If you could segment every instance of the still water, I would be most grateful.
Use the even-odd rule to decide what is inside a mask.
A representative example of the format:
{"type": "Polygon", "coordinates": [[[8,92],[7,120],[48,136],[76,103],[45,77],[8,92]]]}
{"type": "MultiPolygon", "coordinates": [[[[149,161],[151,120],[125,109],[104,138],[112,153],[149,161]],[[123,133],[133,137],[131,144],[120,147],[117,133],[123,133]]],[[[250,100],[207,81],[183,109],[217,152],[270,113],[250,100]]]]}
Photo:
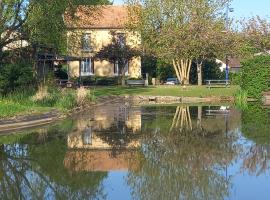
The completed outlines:
{"type": "Polygon", "coordinates": [[[18,134],[0,137],[0,199],[116,199],[170,200],[183,199],[191,200],[195,199],[224,200],[262,200],[270,199],[270,110],[256,105],[250,105],[242,112],[228,105],[218,106],[194,106],[190,105],[134,106],[127,103],[120,102],[101,106],[50,126],[26,130],[18,134]]]}

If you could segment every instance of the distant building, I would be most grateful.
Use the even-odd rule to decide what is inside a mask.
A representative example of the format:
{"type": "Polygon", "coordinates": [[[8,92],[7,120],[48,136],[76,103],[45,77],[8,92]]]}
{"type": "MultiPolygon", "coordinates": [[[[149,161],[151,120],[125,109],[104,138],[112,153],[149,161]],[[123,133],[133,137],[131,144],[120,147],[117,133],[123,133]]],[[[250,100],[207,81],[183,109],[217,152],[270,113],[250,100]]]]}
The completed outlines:
{"type": "MultiPolygon", "coordinates": [[[[13,50],[20,48],[26,47],[30,44],[25,40],[19,39],[20,37],[20,33],[18,32],[14,32],[9,36],[9,39],[19,38],[18,39],[10,43],[5,46],[4,46],[2,50],[4,51],[13,50]]],[[[1,38],[5,37],[6,36],[6,32],[5,32],[1,34],[1,38]]]]}
{"type": "MultiPolygon", "coordinates": [[[[239,72],[241,70],[241,66],[240,59],[238,58],[229,58],[229,62],[228,64],[230,72],[235,73],[239,72]]],[[[220,64],[220,69],[222,72],[225,71],[226,67],[226,61],[221,61],[223,60],[216,59],[216,63],[219,64],[220,64]]]]}

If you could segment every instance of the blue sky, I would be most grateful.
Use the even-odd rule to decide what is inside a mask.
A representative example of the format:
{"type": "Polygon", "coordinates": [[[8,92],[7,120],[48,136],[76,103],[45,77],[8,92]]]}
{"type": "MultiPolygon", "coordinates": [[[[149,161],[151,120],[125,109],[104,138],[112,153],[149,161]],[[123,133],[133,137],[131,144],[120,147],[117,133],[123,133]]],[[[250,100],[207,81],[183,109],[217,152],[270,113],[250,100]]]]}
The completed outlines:
{"type": "MultiPolygon", "coordinates": [[[[233,0],[232,7],[234,8],[234,12],[232,15],[239,19],[240,18],[246,17],[254,15],[261,15],[259,16],[270,18],[270,0],[233,0]]],[[[123,4],[124,0],[114,0],[114,4],[120,5],[118,4],[123,4]]]]}

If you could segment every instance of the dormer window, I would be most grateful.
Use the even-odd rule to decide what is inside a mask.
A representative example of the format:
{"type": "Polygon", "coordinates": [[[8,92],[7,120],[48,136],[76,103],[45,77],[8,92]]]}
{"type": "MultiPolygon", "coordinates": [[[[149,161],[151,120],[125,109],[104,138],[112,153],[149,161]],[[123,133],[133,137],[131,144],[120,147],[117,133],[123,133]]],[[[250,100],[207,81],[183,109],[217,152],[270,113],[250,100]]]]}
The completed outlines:
{"type": "Polygon", "coordinates": [[[82,42],[82,47],[83,51],[90,51],[91,49],[91,38],[89,33],[87,33],[83,35],[82,42]]]}

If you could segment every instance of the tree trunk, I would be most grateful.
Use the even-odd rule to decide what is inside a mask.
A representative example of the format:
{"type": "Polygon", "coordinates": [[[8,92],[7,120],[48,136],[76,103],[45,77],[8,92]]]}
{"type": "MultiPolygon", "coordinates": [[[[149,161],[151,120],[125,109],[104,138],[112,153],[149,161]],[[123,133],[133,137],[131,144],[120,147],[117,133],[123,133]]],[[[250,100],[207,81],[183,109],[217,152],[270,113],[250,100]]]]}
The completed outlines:
{"type": "Polygon", "coordinates": [[[181,59],[180,61],[177,59],[173,59],[173,66],[176,73],[177,77],[179,81],[182,85],[189,85],[189,78],[190,70],[192,62],[192,60],[190,59],[181,59]]]}
{"type": "Polygon", "coordinates": [[[202,130],[202,106],[198,106],[198,110],[197,123],[197,128],[200,130],[202,130]]]}
{"type": "Polygon", "coordinates": [[[198,81],[198,86],[201,86],[202,84],[202,62],[197,61],[196,63],[197,67],[197,71],[198,81]]]}

